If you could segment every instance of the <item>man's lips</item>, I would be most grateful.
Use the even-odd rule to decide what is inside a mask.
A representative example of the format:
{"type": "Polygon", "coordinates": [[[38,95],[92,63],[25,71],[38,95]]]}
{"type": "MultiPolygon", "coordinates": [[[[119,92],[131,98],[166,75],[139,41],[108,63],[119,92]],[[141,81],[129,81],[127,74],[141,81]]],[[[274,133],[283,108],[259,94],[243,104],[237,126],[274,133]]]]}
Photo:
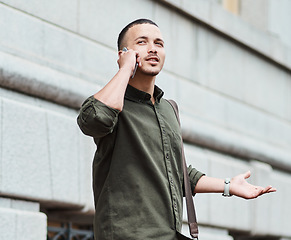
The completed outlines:
{"type": "Polygon", "coordinates": [[[154,57],[153,55],[151,56],[146,57],[145,61],[146,59],[146,61],[155,62],[159,62],[160,61],[159,57],[155,55],[154,57]]]}

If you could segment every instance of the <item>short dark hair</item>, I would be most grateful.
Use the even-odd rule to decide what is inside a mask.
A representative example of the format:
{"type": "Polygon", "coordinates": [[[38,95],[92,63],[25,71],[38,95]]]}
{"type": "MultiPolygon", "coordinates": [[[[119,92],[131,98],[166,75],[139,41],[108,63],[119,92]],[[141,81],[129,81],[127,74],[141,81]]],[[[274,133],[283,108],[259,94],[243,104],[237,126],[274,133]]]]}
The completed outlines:
{"type": "Polygon", "coordinates": [[[146,19],[138,19],[130,23],[122,29],[122,30],[119,34],[117,42],[118,50],[121,50],[122,46],[121,46],[125,35],[130,28],[136,25],[141,24],[150,24],[154,25],[158,27],[158,25],[154,22],[152,20],[146,19]]]}

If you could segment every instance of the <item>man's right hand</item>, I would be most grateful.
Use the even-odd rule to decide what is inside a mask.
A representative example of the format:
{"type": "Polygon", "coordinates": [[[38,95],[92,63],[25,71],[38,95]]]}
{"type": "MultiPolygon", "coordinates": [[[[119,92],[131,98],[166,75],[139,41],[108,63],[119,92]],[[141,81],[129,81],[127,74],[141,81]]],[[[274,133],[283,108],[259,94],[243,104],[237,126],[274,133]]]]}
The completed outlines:
{"type": "Polygon", "coordinates": [[[141,65],[140,57],[138,52],[131,49],[130,49],[126,51],[119,50],[119,59],[117,60],[119,67],[119,69],[126,69],[130,70],[132,76],[136,63],[138,62],[140,67],[141,65]]]}

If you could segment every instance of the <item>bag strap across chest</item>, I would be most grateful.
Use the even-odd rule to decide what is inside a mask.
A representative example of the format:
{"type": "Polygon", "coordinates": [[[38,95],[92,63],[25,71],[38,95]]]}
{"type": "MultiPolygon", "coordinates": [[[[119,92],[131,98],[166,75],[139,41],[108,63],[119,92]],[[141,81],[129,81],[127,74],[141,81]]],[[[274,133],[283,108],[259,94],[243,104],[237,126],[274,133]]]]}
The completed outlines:
{"type": "MultiPolygon", "coordinates": [[[[188,222],[190,234],[193,238],[197,238],[198,240],[198,227],[195,210],[193,196],[192,198],[192,193],[190,185],[190,181],[187,169],[186,161],[185,156],[183,143],[183,139],[181,138],[181,145],[182,161],[183,167],[184,187],[186,200],[187,210],[188,222]]],[[[171,100],[166,100],[170,103],[174,110],[178,121],[181,127],[179,113],[177,104],[175,101],[171,100]]]]}

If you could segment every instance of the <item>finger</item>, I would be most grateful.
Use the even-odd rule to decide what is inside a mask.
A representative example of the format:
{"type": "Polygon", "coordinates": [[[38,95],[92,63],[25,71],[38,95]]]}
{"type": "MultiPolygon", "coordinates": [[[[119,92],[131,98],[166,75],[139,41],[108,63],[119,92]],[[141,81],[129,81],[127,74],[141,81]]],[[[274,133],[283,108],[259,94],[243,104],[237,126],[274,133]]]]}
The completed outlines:
{"type": "Polygon", "coordinates": [[[140,68],[142,64],[141,62],[141,58],[138,56],[136,60],[139,65],[140,68]]]}
{"type": "Polygon", "coordinates": [[[270,192],[276,192],[277,190],[277,189],[272,187],[270,190],[270,192]]]}
{"type": "Polygon", "coordinates": [[[265,187],[265,191],[266,189],[267,191],[271,189],[273,187],[269,185],[270,186],[265,187]]]}
{"type": "Polygon", "coordinates": [[[258,195],[261,195],[267,193],[275,192],[277,190],[271,186],[269,186],[261,190],[260,194],[258,195]]]}
{"type": "Polygon", "coordinates": [[[270,186],[266,187],[266,189],[268,193],[272,192],[276,192],[277,190],[278,189],[271,187],[273,186],[270,186]]]}
{"type": "Polygon", "coordinates": [[[264,191],[267,192],[271,190],[272,188],[273,190],[272,186],[268,186],[264,188],[264,191]]]}
{"type": "Polygon", "coordinates": [[[244,175],[245,180],[246,179],[250,177],[251,176],[251,172],[249,171],[247,171],[244,175]]]}

